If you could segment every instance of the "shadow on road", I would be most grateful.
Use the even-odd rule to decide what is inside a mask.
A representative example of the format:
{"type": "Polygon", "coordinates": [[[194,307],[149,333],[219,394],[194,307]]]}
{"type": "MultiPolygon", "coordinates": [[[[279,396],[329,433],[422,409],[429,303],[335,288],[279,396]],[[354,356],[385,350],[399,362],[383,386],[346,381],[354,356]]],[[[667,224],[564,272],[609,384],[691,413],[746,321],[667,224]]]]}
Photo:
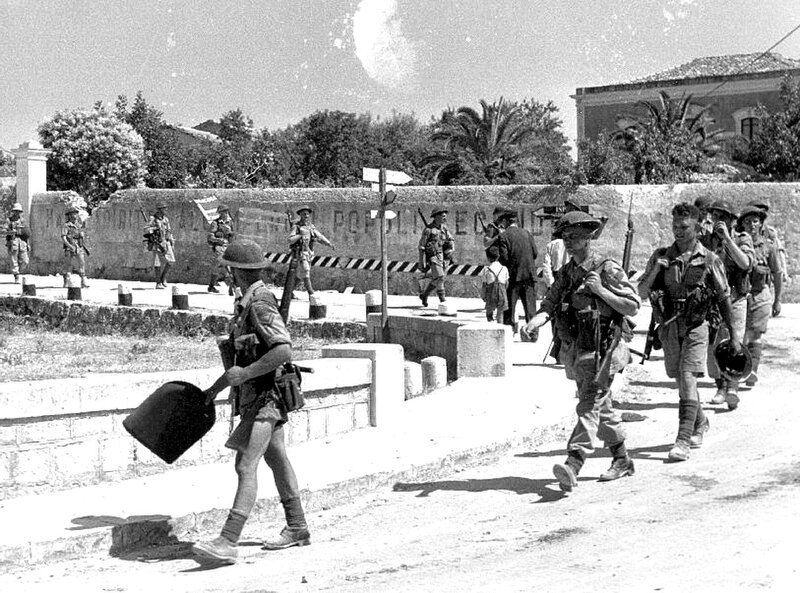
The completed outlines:
{"type": "Polygon", "coordinates": [[[536,494],[542,498],[539,502],[546,502],[561,499],[564,495],[560,492],[551,488],[556,482],[555,478],[541,479],[533,479],[514,476],[484,479],[449,480],[414,483],[397,482],[393,488],[393,492],[412,492],[419,491],[418,497],[426,497],[437,491],[451,491],[474,492],[497,491],[509,491],[519,495],[536,494]]]}

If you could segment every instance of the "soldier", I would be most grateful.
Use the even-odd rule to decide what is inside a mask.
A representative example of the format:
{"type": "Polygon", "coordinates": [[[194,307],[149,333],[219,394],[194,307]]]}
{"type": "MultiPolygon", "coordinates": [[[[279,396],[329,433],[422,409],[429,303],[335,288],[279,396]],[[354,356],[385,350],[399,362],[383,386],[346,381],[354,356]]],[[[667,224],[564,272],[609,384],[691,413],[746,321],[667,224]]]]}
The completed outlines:
{"type": "Polygon", "coordinates": [[[228,287],[228,293],[231,297],[233,294],[232,282],[230,273],[227,267],[222,264],[221,261],[227,247],[234,239],[233,225],[228,206],[224,205],[220,205],[217,209],[218,216],[210,225],[207,237],[207,241],[211,247],[213,252],[217,259],[217,267],[212,271],[210,281],[208,287],[208,292],[214,293],[218,293],[217,287],[219,280],[225,280],[228,287]]]}
{"type": "Polygon", "coordinates": [[[18,283],[20,272],[25,270],[29,263],[29,253],[30,247],[28,242],[29,236],[29,231],[25,225],[24,220],[22,215],[23,211],[21,204],[17,202],[13,205],[11,213],[7,219],[5,229],[6,246],[10,262],[11,271],[14,278],[14,283],[18,283]]]}
{"type": "MultiPolygon", "coordinates": [[[[639,295],[654,302],[654,312],[660,324],[659,336],[663,345],[665,367],[668,376],[677,380],[679,395],[679,425],[677,438],[667,457],[673,461],[683,461],[689,458],[690,448],[699,448],[710,425],[702,409],[697,388],[697,378],[704,374],[709,340],[708,310],[715,302],[735,342],[736,332],[731,329],[734,319],[724,267],[720,258],[701,243],[698,236],[702,228],[702,212],[693,204],[679,203],[672,210],[672,229],[675,240],[671,246],[656,249],[650,258],[638,287],[639,295]]],[[[730,345],[738,351],[742,350],[740,341],[730,345]]]]}
{"type": "MultiPolygon", "coordinates": [[[[784,284],[789,280],[787,256],[784,243],[779,234],[777,229],[765,222],[762,227],[761,231],[775,246],[778,253],[781,267],[781,273],[784,284]]],[[[752,200],[746,205],[753,206],[763,211],[767,217],[770,207],[768,203],[763,200],[752,200]]],[[[780,313],[780,306],[777,312],[773,312],[773,316],[778,316],[780,313]]]]}
{"type": "Polygon", "coordinates": [[[700,238],[711,235],[713,231],[713,223],[709,209],[713,201],[707,195],[701,195],[695,199],[694,204],[699,210],[700,229],[698,233],[698,238],[700,238]]]}
{"type": "Polygon", "coordinates": [[[299,258],[296,274],[296,279],[302,279],[309,295],[313,295],[314,291],[310,278],[311,264],[314,254],[315,243],[319,242],[335,250],[334,244],[323,235],[309,220],[313,210],[309,207],[302,207],[296,211],[300,218],[292,227],[289,238],[289,244],[293,252],[293,257],[299,258]]]}
{"type": "Polygon", "coordinates": [[[451,259],[454,249],[453,237],[445,224],[447,219],[448,209],[438,208],[433,210],[431,216],[432,220],[424,230],[418,245],[420,269],[428,273],[430,280],[428,286],[418,295],[424,307],[428,307],[428,297],[432,292],[436,292],[440,302],[446,302],[444,280],[446,262],[451,259]]]}
{"type": "Polygon", "coordinates": [[[713,223],[713,233],[699,238],[705,247],[719,256],[724,266],[729,287],[732,315],[731,324],[721,327],[719,331],[711,331],[707,361],[709,375],[714,378],[717,390],[711,401],[715,404],[727,403],[729,411],[737,409],[740,401],[738,393],[738,381],[726,379],[722,374],[713,351],[721,341],[730,337],[739,343],[743,342],[747,312],[747,295],[750,290],[750,275],[755,259],[752,239],[747,233],[735,231],[733,227],[737,219],[737,214],[728,202],[720,200],[714,202],[708,207],[713,223]],[[734,332],[730,336],[729,328],[734,332]]]}
{"type": "Polygon", "coordinates": [[[782,269],[778,247],[763,230],[766,226],[765,221],[767,215],[766,211],[755,206],[746,206],[739,215],[738,223],[750,236],[753,242],[755,262],[750,278],[750,292],[747,297],[747,315],[744,342],[752,357],[752,372],[745,382],[750,387],[754,386],[758,379],[757,373],[761,357],[762,345],[761,337],[766,331],[770,315],[777,316],[781,309],[781,298],[783,282],[782,269]],[[774,284],[774,295],[771,288],[774,284]]]}
{"type": "Polygon", "coordinates": [[[506,209],[498,206],[494,208],[492,216],[492,222],[485,226],[483,230],[483,242],[484,250],[487,251],[493,247],[495,247],[495,252],[499,253],[499,251],[496,247],[497,242],[504,229],[504,217],[506,213],[506,209]]]}
{"type": "Polygon", "coordinates": [[[240,416],[240,422],[227,440],[226,447],[236,450],[235,465],[238,483],[232,507],[219,536],[212,541],[196,543],[193,547],[194,554],[228,564],[235,563],[238,555],[237,544],[244,525],[253,509],[257,495],[257,470],[262,457],[271,469],[284,511],[287,525],[276,540],[263,542],[265,549],[274,550],[310,544],[310,536],[301,502],[297,478],[285,450],[284,429],[288,416],[285,402],[276,388],[275,378],[277,369],[290,361],[292,356],[290,336],[278,312],[276,299],[261,280],[261,272],[268,264],[259,245],[249,240],[231,243],[222,259],[222,263],[231,268],[235,284],[244,292],[237,304],[230,338],[236,351],[235,363],[205,393],[209,403],[227,386],[232,386],[235,409],[240,416]]]}
{"type": "Polygon", "coordinates": [[[161,203],[157,205],[156,212],[151,216],[145,229],[145,236],[147,240],[147,250],[154,252],[154,268],[160,268],[160,273],[157,273],[156,289],[166,289],[166,274],[171,265],[175,262],[174,247],[174,238],[171,229],[170,222],[166,214],[167,204],[161,203]]]}
{"type": "Polygon", "coordinates": [[[609,481],[634,474],[634,464],[626,449],[625,434],[619,417],[613,409],[610,386],[616,373],[621,372],[631,359],[626,343],[633,333],[625,317],[637,315],[640,304],[636,291],[619,264],[602,256],[591,248],[591,241],[602,222],[583,211],[573,211],[559,218],[554,234],[563,239],[571,259],[559,271],[536,314],[522,330],[523,337],[535,342],[538,337],[538,329],[552,317],[556,318],[557,331],[562,342],[561,357],[568,378],[576,380],[579,400],[576,409],[578,421],[568,441],[566,462],[552,467],[563,491],[570,492],[577,484],[577,477],[587,457],[594,449],[595,434],[610,450],[613,457],[611,468],[600,476],[600,481],[609,481]]]}
{"type": "Polygon", "coordinates": [[[61,238],[64,250],[64,264],[62,272],[64,287],[68,286],[69,277],[72,272],[77,271],[81,279],[81,288],[88,288],[89,286],[86,281],[85,258],[86,251],[85,242],[85,233],[79,219],[79,209],[75,206],[69,206],[65,213],[67,221],[63,224],[61,231],[61,238]]]}

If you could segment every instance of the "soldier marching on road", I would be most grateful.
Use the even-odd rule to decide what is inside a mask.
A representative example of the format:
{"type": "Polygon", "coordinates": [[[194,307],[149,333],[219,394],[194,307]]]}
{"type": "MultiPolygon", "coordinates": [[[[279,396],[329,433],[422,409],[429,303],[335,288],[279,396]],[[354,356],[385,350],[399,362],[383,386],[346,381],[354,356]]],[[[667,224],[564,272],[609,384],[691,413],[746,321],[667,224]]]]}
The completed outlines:
{"type": "Polygon", "coordinates": [[[208,287],[208,292],[214,293],[218,293],[217,286],[220,280],[225,280],[228,287],[228,291],[229,295],[233,296],[233,291],[231,274],[228,268],[222,263],[222,259],[228,246],[234,239],[233,223],[228,206],[224,205],[220,205],[217,209],[218,216],[210,225],[207,237],[207,241],[211,247],[214,254],[217,260],[217,266],[212,272],[208,287]]]}
{"type": "Polygon", "coordinates": [[[334,244],[321,233],[310,221],[313,210],[309,207],[302,207],[296,211],[300,219],[292,225],[289,238],[289,244],[293,253],[293,257],[298,259],[296,267],[296,278],[303,281],[308,294],[311,295],[315,292],[311,280],[311,263],[313,259],[315,243],[319,242],[335,250],[334,244]]]}
{"type": "Polygon", "coordinates": [[[26,269],[29,263],[29,253],[30,247],[28,242],[29,236],[29,231],[24,222],[23,213],[23,209],[20,203],[15,203],[4,227],[7,251],[10,262],[11,271],[14,277],[14,282],[19,283],[19,274],[26,269]]]}
{"type": "Polygon", "coordinates": [[[750,278],[750,292],[747,297],[747,315],[744,342],[752,357],[752,371],[745,384],[751,387],[755,385],[758,379],[757,375],[762,353],[762,336],[767,330],[769,318],[780,314],[783,283],[783,267],[778,244],[770,238],[765,230],[766,226],[767,211],[756,206],[748,206],[743,209],[739,216],[738,223],[752,238],[755,256],[755,262],[750,278]]]}
{"type": "Polygon", "coordinates": [[[587,457],[594,449],[595,434],[609,449],[613,458],[611,467],[599,477],[600,481],[610,481],[634,474],[634,464],[627,451],[625,441],[626,436],[619,417],[613,409],[610,386],[616,373],[621,372],[631,359],[626,343],[631,339],[632,331],[626,317],[635,316],[641,303],[633,286],[619,264],[602,256],[591,248],[591,239],[603,223],[587,213],[576,211],[561,216],[553,234],[563,239],[571,259],[558,272],[537,313],[521,331],[522,337],[536,341],[540,327],[555,316],[557,332],[562,341],[561,358],[568,378],[575,380],[578,389],[577,422],[568,442],[566,463],[554,465],[553,471],[563,491],[571,491],[577,484],[577,477],[587,457]]]}
{"type": "Polygon", "coordinates": [[[70,274],[77,271],[81,279],[81,288],[89,288],[86,279],[86,266],[85,257],[87,252],[85,245],[85,232],[79,218],[79,209],[75,206],[69,206],[65,212],[66,220],[61,229],[61,238],[64,250],[64,263],[62,271],[64,282],[64,287],[68,286],[70,274]]]}
{"type": "Polygon", "coordinates": [[[430,294],[435,291],[441,303],[446,301],[444,280],[446,263],[452,258],[454,247],[454,240],[446,224],[448,209],[438,208],[433,211],[431,216],[432,220],[423,231],[418,247],[419,255],[419,268],[426,272],[430,280],[427,286],[419,295],[422,305],[427,307],[430,294]]]}
{"type": "Polygon", "coordinates": [[[715,404],[726,403],[729,410],[736,410],[739,404],[738,381],[724,378],[713,352],[722,340],[732,338],[738,343],[743,343],[746,324],[747,306],[747,296],[750,291],[750,276],[755,260],[752,238],[747,233],[735,231],[734,226],[737,219],[737,214],[728,202],[720,200],[714,202],[708,207],[713,223],[713,233],[699,238],[705,247],[719,256],[723,264],[729,285],[732,316],[731,323],[721,327],[716,331],[712,328],[707,356],[708,374],[715,379],[717,390],[711,401],[715,404]]]}
{"type": "MultiPolygon", "coordinates": [[[[735,321],[723,262],[715,253],[705,247],[699,238],[703,228],[703,214],[694,204],[682,203],[672,208],[672,229],[675,239],[671,246],[657,248],[650,258],[638,288],[641,297],[650,299],[660,326],[659,336],[663,346],[665,367],[668,376],[677,380],[679,395],[679,426],[676,442],[667,455],[670,461],[683,461],[689,458],[691,448],[699,448],[710,425],[702,409],[696,379],[704,374],[710,334],[709,311],[713,305],[718,309],[730,335],[737,336],[732,327],[735,321]]],[[[736,352],[741,350],[740,342],[734,338],[731,345],[736,352]]]]}
{"type": "Polygon", "coordinates": [[[167,204],[159,203],[155,212],[150,218],[144,232],[147,242],[147,250],[154,253],[154,268],[159,268],[160,272],[156,275],[156,289],[166,289],[166,274],[171,265],[176,262],[174,251],[174,240],[169,219],[166,215],[167,204]]]}

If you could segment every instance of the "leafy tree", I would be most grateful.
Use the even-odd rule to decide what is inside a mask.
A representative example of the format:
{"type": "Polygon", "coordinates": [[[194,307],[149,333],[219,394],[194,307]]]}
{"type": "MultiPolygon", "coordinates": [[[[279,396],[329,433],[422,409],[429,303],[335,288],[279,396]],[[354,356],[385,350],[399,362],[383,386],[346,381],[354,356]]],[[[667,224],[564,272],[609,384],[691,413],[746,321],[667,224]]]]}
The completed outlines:
{"type": "Polygon", "coordinates": [[[15,158],[12,153],[7,153],[0,148],[0,177],[11,177],[15,176],[16,172],[15,162],[15,158]]]}
{"type": "Polygon", "coordinates": [[[143,182],[146,171],[144,164],[144,143],[140,135],[128,124],[109,112],[101,105],[96,104],[92,109],[77,109],[60,111],[39,126],[38,131],[42,144],[53,151],[48,158],[48,186],[63,190],[73,190],[86,197],[91,208],[117,190],[136,186],[143,182]]]}
{"type": "Polygon", "coordinates": [[[133,106],[129,109],[126,95],[120,95],[116,103],[115,116],[131,125],[144,141],[146,167],[145,184],[152,188],[180,188],[186,186],[187,170],[187,153],[167,130],[168,126],[163,118],[163,113],[147,103],[141,91],[137,91],[133,106]]]}
{"type": "Polygon", "coordinates": [[[634,182],[634,175],[633,156],[607,134],[601,133],[594,139],[583,139],[578,144],[578,150],[579,158],[575,169],[574,182],[578,184],[630,184],[634,182]]]}
{"type": "Polygon", "coordinates": [[[435,182],[440,184],[459,183],[544,183],[569,174],[571,167],[566,138],[560,130],[561,122],[557,117],[557,109],[552,103],[542,104],[530,99],[520,104],[501,99],[491,104],[484,100],[480,100],[481,112],[466,106],[454,110],[450,108],[443,113],[439,121],[434,124],[429,140],[436,148],[423,160],[423,164],[433,167],[435,182]]]}
{"type": "Polygon", "coordinates": [[[692,175],[700,171],[704,160],[718,148],[713,141],[714,135],[706,130],[706,115],[710,107],[702,107],[692,116],[692,95],[674,101],[665,91],[659,91],[659,102],[641,101],[636,104],[646,112],[645,117],[638,117],[636,122],[625,129],[615,132],[612,136],[619,146],[630,154],[632,160],[634,183],[673,183],[689,181],[692,175]]]}
{"type": "Polygon", "coordinates": [[[763,114],[758,132],[751,142],[747,162],[755,168],[758,173],[779,181],[791,181],[800,179],[800,81],[794,81],[788,74],[782,81],[780,95],[783,109],[775,113],[769,113],[762,108],[763,114]]]}
{"type": "Polygon", "coordinates": [[[220,119],[220,136],[224,142],[236,144],[246,144],[252,141],[253,129],[253,120],[247,116],[242,112],[241,107],[225,113],[220,119]]]}

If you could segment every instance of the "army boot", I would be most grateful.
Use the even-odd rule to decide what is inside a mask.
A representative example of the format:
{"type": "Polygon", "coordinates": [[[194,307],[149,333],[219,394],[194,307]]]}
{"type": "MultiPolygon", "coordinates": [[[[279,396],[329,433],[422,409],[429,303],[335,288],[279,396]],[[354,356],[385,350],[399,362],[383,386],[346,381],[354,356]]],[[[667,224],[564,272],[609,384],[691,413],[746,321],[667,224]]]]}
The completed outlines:
{"type": "Polygon", "coordinates": [[[192,550],[194,554],[202,558],[209,559],[224,564],[233,564],[236,562],[238,555],[237,545],[231,542],[223,536],[220,536],[208,542],[200,542],[193,545],[192,550]]]}
{"type": "Polygon", "coordinates": [[[86,277],[82,275],[81,278],[81,288],[88,288],[91,286],[87,284],[86,277]]]}
{"type": "Polygon", "coordinates": [[[732,411],[737,409],[740,401],[738,394],[738,382],[734,381],[729,381],[727,387],[725,401],[729,410],[732,411]]]}
{"type": "Polygon", "coordinates": [[[305,527],[290,527],[286,526],[282,530],[277,538],[272,540],[266,540],[262,542],[263,549],[270,550],[279,550],[294,546],[307,546],[311,543],[309,530],[305,527]]]}
{"type": "Polygon", "coordinates": [[[720,404],[725,403],[726,399],[726,383],[725,379],[717,378],[715,382],[717,390],[711,401],[712,404],[720,404]]]}
{"type": "Polygon", "coordinates": [[[571,492],[578,484],[577,477],[583,464],[583,459],[576,453],[570,452],[565,463],[561,464],[555,464],[552,471],[559,483],[560,489],[565,492],[571,492]]]}

